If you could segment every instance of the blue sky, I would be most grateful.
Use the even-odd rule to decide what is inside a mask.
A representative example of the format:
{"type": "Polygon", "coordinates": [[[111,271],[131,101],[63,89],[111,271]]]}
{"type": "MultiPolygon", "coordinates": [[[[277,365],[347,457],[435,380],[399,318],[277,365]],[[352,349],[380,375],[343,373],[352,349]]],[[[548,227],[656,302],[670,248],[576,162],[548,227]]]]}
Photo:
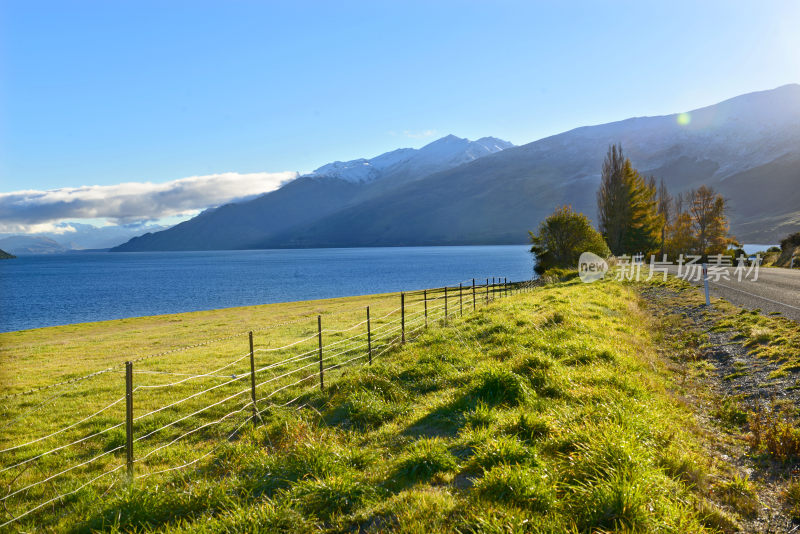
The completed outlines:
{"type": "Polygon", "coordinates": [[[402,146],[417,147],[449,133],[471,138],[493,135],[520,144],[581,125],[688,110],[744,93],[800,81],[800,2],[791,1],[615,2],[410,1],[398,2],[221,2],[111,2],[22,0],[3,2],[0,15],[0,191],[38,190],[129,182],[164,182],[186,177],[230,172],[245,173],[308,171],[330,161],[372,156],[402,146]]]}

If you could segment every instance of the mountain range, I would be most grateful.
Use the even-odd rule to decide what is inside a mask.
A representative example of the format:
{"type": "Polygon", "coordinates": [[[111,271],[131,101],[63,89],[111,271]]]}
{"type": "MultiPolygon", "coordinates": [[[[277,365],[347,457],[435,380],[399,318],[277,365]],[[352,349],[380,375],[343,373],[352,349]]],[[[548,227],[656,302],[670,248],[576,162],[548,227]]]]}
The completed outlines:
{"type": "Polygon", "coordinates": [[[124,241],[148,231],[153,232],[165,229],[166,227],[153,224],[112,225],[99,227],[89,224],[71,222],[67,223],[59,223],[55,225],[56,232],[44,232],[29,234],[0,234],[0,245],[14,255],[29,255],[56,254],[84,250],[107,249],[115,246],[124,241]]]}
{"type": "Polygon", "coordinates": [[[672,194],[702,185],[712,186],[728,199],[732,234],[742,243],[772,243],[800,228],[800,85],[793,84],[766,91],[746,94],[690,112],[651,117],[640,117],[575,129],[520,146],[489,137],[471,141],[450,135],[419,149],[399,149],[374,158],[331,163],[255,199],[214,208],[169,229],[136,237],[112,250],[119,251],[316,247],[390,246],[524,243],[536,225],[559,205],[568,204],[596,219],[596,196],[602,161],[610,143],[620,143],[637,170],[664,179],[672,194]]]}

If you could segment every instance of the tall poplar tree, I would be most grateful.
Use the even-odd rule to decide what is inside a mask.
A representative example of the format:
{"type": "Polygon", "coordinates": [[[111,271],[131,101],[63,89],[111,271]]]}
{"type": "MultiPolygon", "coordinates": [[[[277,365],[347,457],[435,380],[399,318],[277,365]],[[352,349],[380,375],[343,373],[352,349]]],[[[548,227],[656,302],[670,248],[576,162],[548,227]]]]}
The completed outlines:
{"type": "Polygon", "coordinates": [[[623,181],[628,192],[629,204],[628,211],[628,220],[623,231],[623,250],[627,253],[640,253],[649,254],[658,248],[661,225],[661,218],[657,210],[657,190],[654,179],[647,181],[632,165],[630,161],[626,158],[623,169],[623,181]]]}
{"type": "Polygon", "coordinates": [[[630,204],[629,191],[625,184],[623,172],[624,172],[625,160],[621,146],[615,144],[610,146],[602,167],[601,182],[597,197],[599,221],[599,229],[613,254],[618,255],[623,253],[623,242],[625,229],[629,218],[629,210],[630,204]]]}
{"type": "Polygon", "coordinates": [[[613,254],[618,255],[626,253],[630,254],[639,252],[648,253],[656,250],[658,246],[662,219],[657,210],[657,190],[654,179],[647,181],[633,167],[630,161],[624,157],[621,145],[612,145],[609,149],[602,167],[601,182],[597,197],[600,230],[613,254]]]}

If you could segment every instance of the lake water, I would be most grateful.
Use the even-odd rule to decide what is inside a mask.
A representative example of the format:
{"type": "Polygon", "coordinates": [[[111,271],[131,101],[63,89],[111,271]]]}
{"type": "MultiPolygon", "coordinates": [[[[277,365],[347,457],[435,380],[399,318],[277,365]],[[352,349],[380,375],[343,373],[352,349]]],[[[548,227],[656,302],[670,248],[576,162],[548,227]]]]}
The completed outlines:
{"type": "Polygon", "coordinates": [[[430,288],[474,278],[480,279],[496,276],[518,281],[532,278],[533,261],[527,246],[421,247],[132,253],[79,253],[43,256],[29,256],[0,261],[0,332],[83,322],[271,303],[430,288]]]}

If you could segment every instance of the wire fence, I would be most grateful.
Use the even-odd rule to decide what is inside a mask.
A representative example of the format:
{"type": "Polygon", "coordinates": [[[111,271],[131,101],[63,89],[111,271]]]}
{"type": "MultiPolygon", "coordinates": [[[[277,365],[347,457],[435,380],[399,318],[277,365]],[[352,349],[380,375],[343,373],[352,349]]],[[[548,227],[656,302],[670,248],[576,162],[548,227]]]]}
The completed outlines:
{"type": "Polygon", "coordinates": [[[344,367],[359,364],[368,365],[421,334],[429,325],[442,324],[499,298],[530,289],[534,284],[487,278],[479,281],[470,279],[451,286],[400,293],[396,307],[372,317],[370,306],[365,307],[363,319],[337,328],[326,328],[321,314],[312,326],[292,321],[145,356],[80,377],[32,391],[66,388],[40,401],[26,403],[15,416],[1,426],[4,431],[26,423],[32,417],[46,417],[46,408],[61,405],[95,406],[81,416],[46,433],[15,443],[0,443],[1,528],[33,520],[45,513],[54,514],[67,503],[79,501],[81,491],[105,496],[116,485],[196,466],[251,422],[257,422],[269,407],[290,406],[316,387],[324,390],[344,367]],[[298,338],[273,348],[263,333],[288,324],[301,328],[298,338]],[[241,350],[202,353],[200,358],[181,358],[188,348],[206,350],[221,341],[236,342],[241,350]],[[212,369],[195,372],[197,365],[214,363],[212,369]],[[156,368],[143,368],[158,358],[163,359],[156,368]],[[172,367],[162,365],[167,355],[172,367]]]}

